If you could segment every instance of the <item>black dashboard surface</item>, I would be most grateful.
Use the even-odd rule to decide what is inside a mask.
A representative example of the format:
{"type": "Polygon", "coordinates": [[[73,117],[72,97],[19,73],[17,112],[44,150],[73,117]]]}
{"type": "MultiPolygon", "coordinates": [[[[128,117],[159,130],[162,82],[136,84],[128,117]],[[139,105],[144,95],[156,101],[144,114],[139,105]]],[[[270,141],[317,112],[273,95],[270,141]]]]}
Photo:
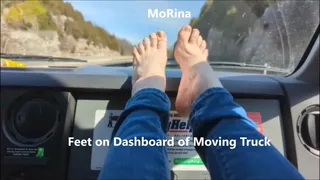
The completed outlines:
{"type": "MultiPolygon", "coordinates": [[[[76,69],[31,69],[27,70],[19,69],[12,70],[10,69],[1,71],[1,85],[7,87],[28,87],[74,89],[103,90],[131,90],[131,68],[121,67],[110,67],[89,66],[76,69]]],[[[225,73],[220,78],[225,88],[229,90],[231,93],[252,95],[259,94],[269,96],[279,96],[284,95],[278,82],[268,76],[258,75],[244,75],[240,76],[235,73],[225,73]]],[[[171,69],[166,71],[167,79],[167,83],[166,92],[176,92],[180,81],[181,71],[177,69],[171,69]]]]}
{"type": "MultiPolygon", "coordinates": [[[[1,144],[1,179],[80,179],[95,179],[98,173],[90,168],[90,160],[92,156],[90,147],[69,147],[67,143],[69,135],[81,138],[93,137],[94,122],[92,114],[98,109],[108,107],[112,110],[121,110],[130,97],[131,91],[131,68],[89,66],[76,69],[1,69],[1,121],[2,125],[1,144]],[[20,109],[28,109],[41,101],[44,107],[49,101],[48,109],[54,109],[57,115],[52,124],[52,128],[48,127],[48,132],[39,132],[37,137],[19,137],[25,131],[10,127],[24,121],[23,117],[34,117],[34,114],[27,113],[20,115],[20,109]],[[18,151],[16,157],[12,151],[18,151]],[[80,113],[86,113],[86,116],[80,113]]],[[[222,84],[247,111],[261,112],[265,129],[266,136],[272,136],[277,142],[277,147],[300,171],[307,178],[319,178],[317,161],[319,157],[305,150],[299,139],[296,130],[297,115],[292,115],[291,107],[296,106],[296,111],[299,115],[307,106],[320,104],[317,100],[319,89],[313,85],[291,78],[280,78],[276,76],[252,75],[237,75],[230,73],[222,75],[218,73],[222,84]],[[297,87],[301,88],[300,94],[294,94],[292,87],[297,87]],[[291,99],[300,96],[303,94],[304,98],[292,103],[291,99]],[[303,156],[309,158],[309,164],[302,160],[303,156]],[[304,102],[302,108],[297,108],[300,102],[304,102]],[[313,166],[307,169],[311,162],[313,166]]],[[[166,92],[173,102],[176,96],[181,74],[180,70],[170,69],[167,73],[167,83],[166,92]]],[[[206,179],[208,174],[200,174],[195,178],[206,179]]],[[[180,179],[186,176],[178,171],[174,172],[180,179]]],[[[41,121],[44,117],[39,115],[35,119],[41,121]]]]}

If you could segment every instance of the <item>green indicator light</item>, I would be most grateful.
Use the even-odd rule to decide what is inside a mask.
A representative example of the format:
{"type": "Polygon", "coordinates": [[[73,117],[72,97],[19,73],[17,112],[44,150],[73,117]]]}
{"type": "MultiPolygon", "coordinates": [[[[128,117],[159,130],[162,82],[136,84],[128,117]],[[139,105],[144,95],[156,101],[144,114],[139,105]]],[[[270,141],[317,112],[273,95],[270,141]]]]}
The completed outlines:
{"type": "Polygon", "coordinates": [[[40,147],[41,148],[38,148],[36,156],[37,157],[41,158],[44,157],[44,148],[40,147]]]}
{"type": "Polygon", "coordinates": [[[201,159],[199,158],[175,158],[174,160],[174,164],[177,165],[203,165],[203,163],[201,159]]]}

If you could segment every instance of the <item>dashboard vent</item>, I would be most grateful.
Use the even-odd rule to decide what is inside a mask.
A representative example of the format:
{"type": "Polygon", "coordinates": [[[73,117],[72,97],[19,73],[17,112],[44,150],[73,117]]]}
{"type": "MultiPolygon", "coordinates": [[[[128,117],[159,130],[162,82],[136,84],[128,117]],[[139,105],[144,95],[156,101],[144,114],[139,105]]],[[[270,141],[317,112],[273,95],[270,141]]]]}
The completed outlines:
{"type": "Polygon", "coordinates": [[[15,102],[10,110],[8,120],[4,123],[7,134],[10,136],[11,141],[17,144],[22,145],[33,146],[37,145],[46,141],[53,135],[56,130],[57,126],[59,122],[59,114],[60,116],[59,108],[54,101],[49,98],[39,95],[35,95],[23,100],[21,98],[15,102]]]}
{"type": "Polygon", "coordinates": [[[299,138],[304,147],[311,153],[319,157],[320,153],[319,154],[320,147],[320,141],[319,134],[320,130],[319,125],[319,113],[320,115],[319,105],[312,105],[314,106],[310,106],[303,111],[302,112],[299,117],[297,123],[297,130],[299,138]]]}

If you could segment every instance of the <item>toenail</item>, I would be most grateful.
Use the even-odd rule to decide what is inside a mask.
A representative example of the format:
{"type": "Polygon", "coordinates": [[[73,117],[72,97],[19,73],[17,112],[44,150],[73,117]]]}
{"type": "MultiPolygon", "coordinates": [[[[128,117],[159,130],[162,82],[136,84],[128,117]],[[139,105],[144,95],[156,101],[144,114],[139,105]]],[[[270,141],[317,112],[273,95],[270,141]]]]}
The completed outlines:
{"type": "Polygon", "coordinates": [[[184,30],[190,30],[191,28],[191,26],[189,25],[185,25],[184,28],[184,30]]]}
{"type": "Polygon", "coordinates": [[[164,31],[159,31],[158,34],[160,37],[164,37],[165,35],[164,31]]]}

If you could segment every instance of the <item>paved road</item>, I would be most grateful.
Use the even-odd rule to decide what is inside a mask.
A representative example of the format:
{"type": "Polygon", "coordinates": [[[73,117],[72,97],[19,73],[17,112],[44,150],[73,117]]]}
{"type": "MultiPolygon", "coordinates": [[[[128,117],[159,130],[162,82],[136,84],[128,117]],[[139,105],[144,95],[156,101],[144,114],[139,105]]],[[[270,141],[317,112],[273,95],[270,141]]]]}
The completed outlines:
{"type": "Polygon", "coordinates": [[[31,61],[24,61],[22,62],[27,64],[27,67],[36,68],[55,67],[77,67],[85,65],[100,65],[117,63],[122,62],[120,63],[131,62],[132,60],[132,56],[118,56],[114,57],[72,57],[76,59],[87,60],[87,62],[50,62],[44,61],[46,62],[40,62],[39,60],[35,61],[29,60],[31,61]]]}

